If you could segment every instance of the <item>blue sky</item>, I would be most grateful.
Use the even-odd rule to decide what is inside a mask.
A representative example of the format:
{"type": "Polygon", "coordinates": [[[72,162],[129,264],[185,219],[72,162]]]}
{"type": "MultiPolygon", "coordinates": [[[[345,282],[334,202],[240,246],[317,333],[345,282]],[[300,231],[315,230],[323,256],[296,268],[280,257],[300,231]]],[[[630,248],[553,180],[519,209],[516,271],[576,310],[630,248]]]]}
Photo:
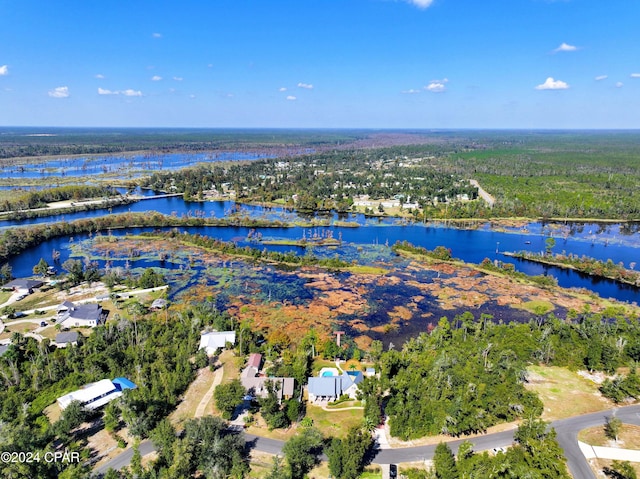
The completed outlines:
{"type": "Polygon", "coordinates": [[[640,128],[640,2],[633,0],[191,0],[179,1],[0,0],[0,126],[111,126],[367,128],[640,128]]]}

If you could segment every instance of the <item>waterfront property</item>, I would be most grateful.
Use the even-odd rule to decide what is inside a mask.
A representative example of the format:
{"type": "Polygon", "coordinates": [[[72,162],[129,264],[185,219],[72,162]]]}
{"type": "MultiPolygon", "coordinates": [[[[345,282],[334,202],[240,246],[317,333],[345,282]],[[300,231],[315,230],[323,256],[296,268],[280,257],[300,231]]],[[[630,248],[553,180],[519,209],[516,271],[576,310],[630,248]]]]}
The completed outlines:
{"type": "Polygon", "coordinates": [[[120,377],[113,380],[105,379],[87,385],[80,389],[62,396],[57,399],[58,404],[62,410],[66,409],[72,401],[79,401],[84,408],[92,410],[97,409],[103,406],[122,395],[124,390],[129,389],[135,389],[137,385],[125,378],[120,377]]]}
{"type": "Polygon", "coordinates": [[[198,349],[205,349],[208,356],[213,356],[218,349],[224,349],[227,343],[234,345],[236,340],[236,335],[235,331],[211,331],[213,332],[202,333],[201,335],[200,344],[198,349]]]}
{"type": "Polygon", "coordinates": [[[1,287],[5,290],[10,290],[21,295],[25,295],[32,294],[35,289],[42,287],[43,283],[42,281],[26,279],[15,279],[1,287]]]}
{"type": "Polygon", "coordinates": [[[69,301],[64,301],[57,309],[57,318],[62,327],[68,328],[75,327],[95,327],[105,322],[107,313],[103,310],[101,305],[95,303],[79,304],[75,304],[69,301]]]}

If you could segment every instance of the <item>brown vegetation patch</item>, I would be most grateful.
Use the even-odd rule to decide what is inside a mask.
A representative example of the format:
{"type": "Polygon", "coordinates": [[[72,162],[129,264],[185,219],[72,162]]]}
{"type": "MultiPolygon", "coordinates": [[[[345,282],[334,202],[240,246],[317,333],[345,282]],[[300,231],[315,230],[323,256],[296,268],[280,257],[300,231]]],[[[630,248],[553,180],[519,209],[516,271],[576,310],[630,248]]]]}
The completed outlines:
{"type": "Polygon", "coordinates": [[[392,319],[395,322],[402,320],[407,321],[412,319],[413,315],[412,311],[406,307],[402,306],[397,306],[392,310],[388,314],[392,319]]]}

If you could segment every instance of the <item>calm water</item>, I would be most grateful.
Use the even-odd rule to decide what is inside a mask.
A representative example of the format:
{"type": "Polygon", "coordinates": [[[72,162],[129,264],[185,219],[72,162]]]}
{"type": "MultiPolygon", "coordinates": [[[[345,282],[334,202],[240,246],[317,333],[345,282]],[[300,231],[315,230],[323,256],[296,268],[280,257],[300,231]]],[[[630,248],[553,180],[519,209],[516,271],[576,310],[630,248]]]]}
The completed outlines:
{"type": "MultiPolygon", "coordinates": [[[[519,226],[499,232],[486,225],[474,230],[466,230],[436,225],[413,224],[405,225],[398,219],[388,218],[384,219],[366,218],[362,215],[330,215],[325,218],[332,223],[338,220],[359,223],[359,228],[333,226],[312,228],[264,228],[258,230],[265,239],[298,239],[311,237],[314,233],[326,235],[328,231],[348,245],[390,245],[403,240],[431,249],[443,245],[451,249],[454,256],[468,262],[479,263],[485,258],[501,260],[516,264],[517,269],[528,274],[550,274],[556,277],[561,286],[587,288],[603,296],[631,302],[640,300],[639,290],[607,280],[596,279],[574,272],[505,257],[500,252],[525,250],[539,252],[545,250],[545,239],[550,235],[556,239],[555,253],[565,252],[624,263],[627,267],[633,262],[640,263],[640,225],[606,225],[583,223],[560,225],[533,223],[526,225],[526,234],[519,226]]],[[[22,178],[70,176],[90,178],[91,174],[110,172],[178,168],[205,161],[256,159],[257,155],[241,153],[198,153],[196,154],[136,155],[128,157],[109,156],[89,158],[57,159],[34,165],[13,166],[2,169],[2,174],[8,178],[22,178]]],[[[180,196],[145,200],[128,205],[113,207],[110,213],[157,211],[168,214],[223,218],[231,213],[234,203],[229,201],[186,203],[180,196]]],[[[58,238],[27,251],[10,261],[15,277],[31,276],[34,265],[42,258],[50,261],[53,248],[61,252],[63,262],[69,255],[70,238],[58,238]]],[[[16,221],[0,221],[0,230],[13,227],[102,216],[109,213],[103,209],[93,211],[16,221]]],[[[247,240],[249,228],[221,227],[189,228],[193,232],[256,246],[247,240]]],[[[279,208],[266,208],[242,205],[241,209],[244,216],[291,222],[301,218],[295,213],[279,208]]],[[[357,259],[361,262],[374,260],[363,260],[352,246],[338,250],[314,249],[313,253],[319,256],[342,254],[347,259],[357,259]]],[[[265,246],[272,250],[286,251],[293,250],[303,255],[306,249],[287,246],[265,246]]],[[[137,190],[136,195],[149,196],[156,192],[137,190]]],[[[86,237],[80,236],[73,239],[79,241],[86,237]]],[[[125,231],[113,231],[118,236],[125,231]]]]}
{"type": "MultiPolygon", "coordinates": [[[[336,239],[341,235],[344,243],[356,247],[360,245],[392,245],[397,241],[407,240],[415,244],[431,249],[443,244],[451,249],[453,255],[468,262],[479,263],[485,258],[502,260],[516,264],[517,269],[528,274],[550,274],[556,277],[561,286],[585,288],[592,290],[604,297],[610,297],[629,302],[638,301],[640,294],[637,289],[606,280],[596,279],[571,271],[505,257],[499,252],[525,250],[534,251],[544,251],[546,237],[541,234],[529,235],[498,232],[485,229],[468,230],[440,227],[429,227],[422,225],[398,226],[390,224],[379,226],[369,224],[356,228],[348,228],[335,226],[308,228],[258,228],[264,238],[298,239],[316,234],[327,234],[328,229],[336,239]]],[[[640,259],[639,248],[625,244],[596,242],[579,235],[565,239],[558,238],[555,251],[564,251],[605,260],[610,258],[615,262],[629,263],[640,259]]],[[[33,267],[42,257],[50,262],[53,248],[61,252],[61,262],[69,256],[70,238],[56,238],[27,251],[10,261],[15,277],[30,276],[33,267]]],[[[257,245],[247,239],[250,229],[242,227],[199,227],[180,229],[246,245],[257,245]]],[[[353,247],[334,250],[323,248],[311,248],[312,252],[318,256],[344,255],[347,260],[356,258],[358,254],[353,247]]],[[[180,198],[166,198],[164,213],[179,211],[177,207],[184,204],[180,198]]],[[[223,214],[228,209],[229,203],[205,203],[208,212],[223,214]]],[[[262,245],[258,243],[258,247],[281,251],[294,251],[303,255],[307,249],[295,247],[262,245]]],[[[72,241],[81,241],[89,236],[82,235],[74,237],[72,241]]],[[[138,207],[158,200],[151,200],[132,205],[138,207]]],[[[113,230],[113,235],[124,235],[127,231],[113,230]]],[[[130,229],[132,235],[143,230],[130,229]]],[[[375,262],[375,257],[364,261],[375,262]]]]}
{"type": "Polygon", "coordinates": [[[156,171],[177,169],[205,162],[251,160],[268,157],[250,153],[234,152],[209,152],[205,153],[178,153],[157,155],[151,154],[125,155],[121,156],[111,155],[91,157],[58,158],[35,163],[16,165],[11,165],[0,167],[0,175],[4,178],[24,179],[66,177],[84,177],[99,174],[115,174],[126,178],[140,175],[142,171],[156,171]]]}

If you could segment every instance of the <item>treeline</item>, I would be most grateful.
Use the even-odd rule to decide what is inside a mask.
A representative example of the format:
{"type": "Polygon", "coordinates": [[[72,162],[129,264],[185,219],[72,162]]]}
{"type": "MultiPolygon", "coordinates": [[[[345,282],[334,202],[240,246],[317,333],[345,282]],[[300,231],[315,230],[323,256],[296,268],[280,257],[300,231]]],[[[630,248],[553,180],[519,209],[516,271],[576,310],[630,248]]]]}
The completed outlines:
{"type": "Polygon", "coordinates": [[[401,351],[390,351],[382,355],[380,361],[382,382],[389,389],[389,401],[385,410],[390,419],[390,431],[393,436],[408,440],[436,434],[460,435],[483,432],[493,425],[529,416],[536,417],[542,413],[542,404],[535,394],[524,388],[525,371],[527,358],[518,356],[506,342],[476,329],[473,315],[469,313],[459,318],[462,328],[454,331],[446,318],[442,318],[433,333],[427,337],[422,335],[407,342],[401,351]]]}
{"type": "MultiPolygon", "coordinates": [[[[198,365],[191,360],[198,349],[200,329],[216,321],[215,314],[199,315],[183,312],[182,320],[162,321],[139,319],[135,322],[122,318],[115,318],[94,329],[89,337],[81,338],[78,346],[59,349],[50,346],[48,338],[39,343],[35,339],[14,334],[10,348],[0,359],[0,419],[5,425],[0,445],[3,451],[27,451],[44,453],[62,448],[80,452],[82,460],[81,465],[58,462],[0,463],[0,476],[7,477],[59,478],[67,466],[78,474],[69,477],[85,477],[90,469],[82,463],[90,459],[91,452],[82,441],[74,437],[73,429],[79,425],[77,420],[51,424],[43,413],[44,408],[55,402],[57,398],[86,384],[107,378],[127,377],[137,385],[136,389],[127,391],[117,405],[106,407],[104,420],[112,431],[126,425],[131,434],[139,438],[147,437],[156,426],[177,404],[181,395],[193,379],[198,365]]],[[[61,420],[65,420],[66,410],[61,420]]]]}
{"type": "Polygon", "coordinates": [[[152,227],[159,228],[164,227],[217,226],[277,227],[286,227],[286,223],[248,218],[225,218],[219,219],[213,218],[181,217],[166,215],[153,211],[142,213],[129,213],[82,219],[70,222],[62,222],[7,229],[0,236],[0,261],[5,261],[10,257],[20,253],[26,249],[56,237],[107,231],[111,229],[139,227],[152,227]]]}
{"type": "Polygon", "coordinates": [[[51,216],[57,216],[86,211],[91,211],[103,209],[108,210],[113,207],[123,205],[127,205],[135,202],[138,200],[124,196],[118,196],[106,199],[98,203],[77,203],[73,206],[63,208],[47,209],[42,209],[13,211],[2,214],[1,220],[16,221],[27,219],[48,217],[51,216]]]}
{"type": "MultiPolygon", "coordinates": [[[[381,377],[377,386],[367,386],[368,396],[377,403],[387,401],[385,412],[390,417],[391,434],[406,440],[434,434],[460,435],[483,431],[494,424],[524,417],[537,417],[542,411],[542,405],[537,396],[523,388],[527,380],[526,368],[528,364],[539,363],[576,369],[585,369],[613,374],[619,367],[632,366],[633,373],[604,384],[601,392],[617,401],[640,397],[640,383],[633,366],[640,358],[640,322],[621,307],[608,309],[600,313],[570,311],[565,321],[552,314],[533,315],[529,323],[496,324],[490,315],[483,314],[478,317],[469,312],[455,316],[451,321],[443,317],[431,333],[422,333],[406,342],[401,351],[391,350],[378,354],[381,377]],[[388,391],[387,399],[376,398],[381,391],[388,391]]],[[[379,419],[380,412],[373,408],[368,412],[373,423],[379,419]]]]}
{"type": "MultiPolygon", "coordinates": [[[[481,270],[502,274],[517,279],[534,283],[544,287],[552,287],[557,286],[557,280],[555,277],[546,275],[528,275],[524,273],[516,271],[515,265],[497,260],[493,262],[486,257],[479,265],[472,265],[481,270]]],[[[447,262],[450,261],[462,262],[462,260],[452,257],[451,249],[442,246],[438,246],[433,250],[429,250],[423,247],[413,245],[406,240],[397,242],[392,246],[392,250],[397,254],[407,253],[413,255],[424,258],[447,262]]]]}
{"type": "MultiPolygon", "coordinates": [[[[607,278],[631,285],[640,286],[640,273],[631,269],[625,268],[623,263],[616,264],[610,259],[604,261],[585,256],[580,256],[572,254],[555,254],[551,255],[525,251],[510,253],[507,255],[526,260],[555,266],[563,268],[569,268],[587,274],[594,276],[607,278]]],[[[635,268],[635,261],[631,263],[635,268]]]]}
{"type": "MultiPolygon", "coordinates": [[[[470,477],[515,477],[519,478],[532,477],[543,479],[568,479],[572,476],[567,473],[566,462],[563,452],[556,439],[555,431],[547,431],[545,422],[536,420],[526,420],[519,426],[514,435],[514,446],[491,457],[487,452],[479,453],[474,452],[472,444],[466,440],[459,447],[456,457],[446,443],[440,443],[436,448],[433,461],[433,471],[436,478],[459,479],[470,477]]],[[[428,479],[427,473],[422,474],[412,471],[411,479],[428,479]]]]}
{"type": "MultiPolygon", "coordinates": [[[[640,218],[640,178],[638,140],[637,132],[536,132],[528,134],[520,132],[484,134],[479,132],[484,138],[479,140],[485,147],[467,151],[453,152],[442,158],[441,169],[477,179],[484,188],[497,199],[491,213],[483,207],[480,216],[517,216],[551,218],[602,218],[631,220],[640,218]]],[[[448,213],[467,217],[464,209],[472,208],[476,205],[458,205],[448,213]]]]}
{"type": "Polygon", "coordinates": [[[0,158],[82,155],[116,153],[135,151],[156,151],[162,153],[177,151],[189,152],[226,150],[239,151],[270,151],[281,154],[299,149],[330,146],[349,143],[369,137],[367,132],[345,131],[309,130],[303,131],[269,130],[179,129],[162,129],[134,128],[130,129],[52,128],[40,129],[11,127],[3,128],[0,149],[0,158]]]}
{"type": "Polygon", "coordinates": [[[110,197],[119,195],[119,193],[111,188],[100,186],[73,185],[59,187],[39,190],[34,190],[22,192],[7,198],[0,202],[0,211],[6,211],[25,210],[46,207],[48,203],[69,200],[80,200],[89,198],[110,197]]]}

